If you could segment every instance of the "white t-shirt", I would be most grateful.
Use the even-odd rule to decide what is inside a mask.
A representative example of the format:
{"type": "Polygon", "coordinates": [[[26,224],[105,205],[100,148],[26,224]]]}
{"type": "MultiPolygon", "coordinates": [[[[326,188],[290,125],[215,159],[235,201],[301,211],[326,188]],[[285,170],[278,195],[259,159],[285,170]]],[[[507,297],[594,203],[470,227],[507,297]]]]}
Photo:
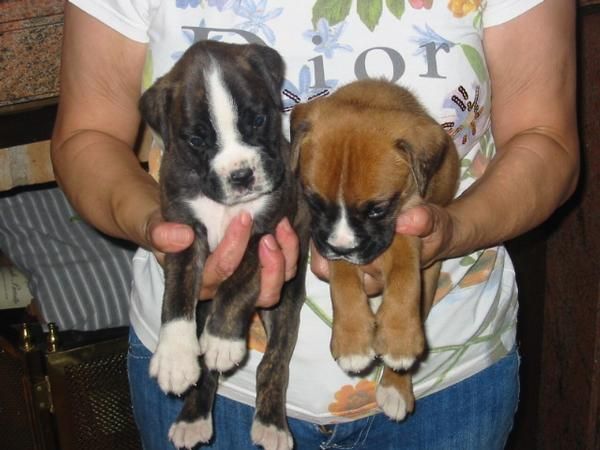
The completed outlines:
{"type": "MultiPolygon", "coordinates": [[[[282,92],[287,120],[294,105],[328,93],[353,80],[367,77],[384,77],[411,89],[454,139],[461,158],[460,194],[482,174],[495,151],[490,124],[490,85],[482,45],[483,28],[506,22],[539,4],[542,0],[408,0],[358,2],[343,1],[227,0],[70,0],[74,4],[132,40],[149,44],[142,89],[167,72],[186,49],[196,40],[207,39],[238,43],[259,42],[277,49],[286,60],[286,81],[282,92]]],[[[419,398],[454,384],[493,364],[514,346],[517,309],[517,293],[513,267],[504,247],[496,247],[444,262],[437,294],[439,301],[425,322],[429,353],[414,377],[414,392],[419,398]]],[[[328,285],[308,272],[306,303],[302,310],[299,338],[291,363],[288,396],[288,415],[318,423],[340,422],[376,413],[375,387],[381,373],[380,367],[364,378],[347,376],[330,356],[331,310],[328,285]]],[[[151,253],[140,249],[133,260],[134,276],[130,313],[131,323],[143,343],[151,350],[155,349],[159,329],[164,281],[162,270],[151,253]]],[[[255,323],[249,337],[250,356],[247,363],[228,379],[222,378],[219,391],[222,395],[252,405],[255,398],[255,370],[264,349],[264,338],[260,325],[255,323]]]]}

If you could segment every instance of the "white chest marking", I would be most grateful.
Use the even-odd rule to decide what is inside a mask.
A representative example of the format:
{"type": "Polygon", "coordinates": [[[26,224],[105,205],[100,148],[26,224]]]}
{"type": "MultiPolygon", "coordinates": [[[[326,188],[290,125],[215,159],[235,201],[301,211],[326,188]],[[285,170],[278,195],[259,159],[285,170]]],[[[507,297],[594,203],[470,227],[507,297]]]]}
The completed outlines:
{"type": "Polygon", "coordinates": [[[228,206],[218,203],[207,197],[200,195],[194,199],[187,201],[193,212],[195,218],[204,224],[207,230],[209,247],[212,253],[223,237],[226,229],[233,218],[243,211],[247,212],[253,217],[259,214],[269,203],[271,195],[264,195],[248,202],[237,204],[232,206],[228,206]]]}
{"type": "Polygon", "coordinates": [[[341,213],[339,218],[335,224],[331,233],[327,241],[333,247],[345,249],[351,249],[356,247],[358,243],[356,236],[348,221],[346,208],[344,204],[340,202],[341,213]]]}

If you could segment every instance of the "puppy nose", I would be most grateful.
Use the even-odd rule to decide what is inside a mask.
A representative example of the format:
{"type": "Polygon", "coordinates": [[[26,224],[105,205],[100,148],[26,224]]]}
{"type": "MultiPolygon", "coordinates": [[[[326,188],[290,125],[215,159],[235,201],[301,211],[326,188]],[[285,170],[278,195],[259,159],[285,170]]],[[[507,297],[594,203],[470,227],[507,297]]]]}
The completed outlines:
{"type": "Polygon", "coordinates": [[[250,187],[254,179],[253,169],[245,167],[245,168],[237,169],[231,172],[229,176],[229,181],[231,185],[238,187],[250,187]]]}
{"type": "Polygon", "coordinates": [[[342,247],[332,245],[329,243],[326,244],[332,252],[339,256],[346,256],[356,251],[357,247],[358,246],[342,247]]]}

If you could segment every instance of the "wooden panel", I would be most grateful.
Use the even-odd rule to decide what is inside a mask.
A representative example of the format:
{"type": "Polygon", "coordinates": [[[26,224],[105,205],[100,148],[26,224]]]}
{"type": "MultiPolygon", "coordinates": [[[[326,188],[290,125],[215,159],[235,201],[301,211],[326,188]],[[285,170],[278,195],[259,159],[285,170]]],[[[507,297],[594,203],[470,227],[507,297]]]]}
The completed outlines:
{"type": "Polygon", "coordinates": [[[582,146],[582,174],[578,191],[568,204],[555,216],[552,223],[555,227],[548,239],[544,318],[544,338],[540,384],[539,433],[539,448],[568,449],[600,449],[599,421],[600,362],[598,358],[600,343],[600,295],[599,290],[600,258],[600,184],[597,177],[600,172],[600,83],[600,11],[594,7],[595,14],[581,14],[579,23],[580,123],[582,146]]]}
{"type": "Polygon", "coordinates": [[[589,6],[594,5],[600,5],[600,0],[578,0],[578,5],[581,7],[589,6]]]}
{"type": "Polygon", "coordinates": [[[506,450],[532,450],[540,448],[537,444],[538,414],[540,389],[539,382],[541,370],[541,361],[543,340],[544,294],[546,279],[546,259],[547,231],[541,227],[507,243],[507,247],[515,266],[517,281],[519,288],[519,311],[517,329],[517,339],[521,355],[520,378],[520,399],[513,429],[506,450]]]}
{"type": "Polygon", "coordinates": [[[50,158],[50,141],[43,141],[25,145],[13,147],[5,149],[0,149],[0,191],[8,190],[14,187],[48,182],[54,180],[54,175],[50,158]]]}
{"type": "Polygon", "coordinates": [[[580,1],[578,24],[579,120],[582,154],[582,172],[578,190],[571,200],[542,227],[508,244],[515,263],[520,290],[520,309],[518,331],[522,355],[521,376],[521,399],[514,429],[507,449],[515,450],[550,449],[580,450],[600,450],[600,294],[599,290],[600,266],[600,183],[597,178],[600,172],[600,62],[600,10],[598,1],[580,1]]]}

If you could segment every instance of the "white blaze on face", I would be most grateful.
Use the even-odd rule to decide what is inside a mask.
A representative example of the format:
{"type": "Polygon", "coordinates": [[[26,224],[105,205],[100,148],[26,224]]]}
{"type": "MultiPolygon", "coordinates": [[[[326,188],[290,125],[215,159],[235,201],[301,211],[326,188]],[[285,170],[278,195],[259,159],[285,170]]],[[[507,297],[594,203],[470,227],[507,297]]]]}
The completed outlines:
{"type": "Polygon", "coordinates": [[[346,208],[344,204],[340,202],[341,215],[335,224],[331,233],[327,241],[328,244],[336,248],[345,249],[350,249],[354,248],[359,244],[356,236],[348,221],[346,208]]]}
{"type": "Polygon", "coordinates": [[[254,190],[258,190],[265,182],[265,175],[261,165],[259,150],[243,142],[242,137],[237,127],[238,121],[238,110],[230,92],[223,79],[222,72],[214,60],[210,67],[205,73],[208,103],[210,114],[210,119],[216,133],[219,151],[211,162],[212,168],[219,176],[226,196],[232,195],[231,188],[227,181],[230,175],[234,170],[242,168],[250,168],[254,171],[255,185],[254,190]]]}

